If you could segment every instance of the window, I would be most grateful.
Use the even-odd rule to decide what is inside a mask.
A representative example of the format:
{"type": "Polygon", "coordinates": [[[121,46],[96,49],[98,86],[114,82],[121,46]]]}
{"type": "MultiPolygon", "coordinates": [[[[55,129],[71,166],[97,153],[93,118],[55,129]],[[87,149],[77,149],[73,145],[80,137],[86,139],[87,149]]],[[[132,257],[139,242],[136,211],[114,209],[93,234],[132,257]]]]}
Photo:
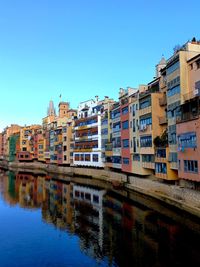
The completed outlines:
{"type": "Polygon", "coordinates": [[[99,203],[99,196],[95,195],[93,195],[93,202],[95,203],[99,203]]]}
{"type": "Polygon", "coordinates": [[[67,137],[65,135],[63,140],[66,141],[67,141],[67,137]]]}
{"type": "Polygon", "coordinates": [[[144,136],[140,137],[140,146],[143,147],[152,147],[152,136],[144,136]]]}
{"type": "Polygon", "coordinates": [[[133,161],[140,161],[140,154],[133,154],[133,161]]]}
{"type": "Polygon", "coordinates": [[[85,193],[85,199],[90,201],[91,199],[91,194],[87,193],[85,193]]]}
{"type": "Polygon", "coordinates": [[[121,156],[113,156],[112,161],[114,164],[121,164],[121,156]]]}
{"type": "Polygon", "coordinates": [[[122,141],[122,147],[124,148],[128,148],[129,146],[129,139],[125,139],[123,140],[122,141]]]}
{"type": "Polygon", "coordinates": [[[198,70],[200,67],[200,60],[196,62],[197,68],[198,70]]]}
{"type": "Polygon", "coordinates": [[[133,152],[136,152],[136,139],[137,138],[133,137],[133,152]]]}
{"type": "Polygon", "coordinates": [[[177,77],[168,82],[167,85],[168,89],[170,89],[180,84],[180,76],[177,76],[177,77]]]}
{"type": "Polygon", "coordinates": [[[143,109],[147,107],[151,106],[151,98],[147,98],[149,99],[146,99],[140,102],[140,109],[143,109]]]}
{"type": "Polygon", "coordinates": [[[98,162],[98,154],[93,154],[92,159],[93,157],[93,162],[98,162]]]}
{"type": "Polygon", "coordinates": [[[80,192],[79,191],[75,191],[75,197],[79,197],[80,196],[80,192]]]}
{"type": "Polygon", "coordinates": [[[180,116],[180,101],[178,101],[172,104],[168,105],[167,114],[168,112],[168,118],[172,118],[180,116]]]}
{"type": "Polygon", "coordinates": [[[23,146],[22,151],[27,151],[26,147],[24,147],[23,146]]]}
{"type": "Polygon", "coordinates": [[[106,128],[104,129],[102,129],[101,132],[102,135],[107,135],[108,133],[108,129],[106,128]]]}
{"type": "Polygon", "coordinates": [[[167,66],[166,73],[168,75],[172,73],[179,68],[180,64],[179,61],[176,61],[174,64],[168,67],[167,66]]]}
{"type": "Polygon", "coordinates": [[[148,154],[144,155],[142,155],[142,162],[154,163],[155,162],[155,158],[154,155],[148,154]]]}
{"type": "Polygon", "coordinates": [[[85,154],[85,161],[90,161],[90,154],[85,154]]]}
{"type": "Polygon", "coordinates": [[[112,119],[114,119],[120,117],[120,109],[119,108],[115,110],[113,110],[111,114],[112,114],[112,119]]]}
{"type": "Polygon", "coordinates": [[[184,171],[187,172],[198,173],[198,161],[192,160],[184,160],[184,171]]]}
{"type": "Polygon", "coordinates": [[[113,130],[112,128],[113,132],[117,132],[120,131],[121,127],[121,123],[119,122],[115,123],[113,123],[113,130]]]}
{"type": "Polygon", "coordinates": [[[128,106],[123,108],[122,109],[122,115],[124,115],[128,113],[128,106]]]}
{"type": "Polygon", "coordinates": [[[67,156],[65,154],[64,156],[64,161],[68,160],[67,159],[67,156]]]}
{"type": "Polygon", "coordinates": [[[188,148],[193,148],[197,147],[197,142],[196,133],[194,132],[190,132],[192,133],[185,133],[178,136],[178,140],[179,150],[181,149],[188,148]]]}
{"type": "Polygon", "coordinates": [[[169,155],[168,161],[171,162],[177,162],[178,160],[178,156],[176,152],[170,152],[169,155]]]}
{"type": "Polygon", "coordinates": [[[150,116],[146,117],[142,117],[140,120],[140,129],[144,129],[144,127],[148,125],[152,125],[152,117],[150,116]]]}
{"type": "Polygon", "coordinates": [[[136,106],[134,104],[132,107],[132,115],[135,116],[135,114],[136,106]]]}
{"type": "Polygon", "coordinates": [[[122,129],[128,129],[129,127],[129,121],[128,120],[123,122],[122,123],[122,129]]]}
{"type": "Polygon", "coordinates": [[[137,131],[136,130],[135,120],[134,118],[132,124],[133,132],[137,131]]]}
{"type": "Polygon", "coordinates": [[[179,85],[177,86],[176,86],[172,88],[168,89],[167,94],[168,97],[170,97],[176,94],[179,94],[180,92],[180,85],[179,85]]]}
{"type": "Polygon", "coordinates": [[[156,153],[156,157],[161,158],[166,158],[166,149],[157,149],[156,153]]]}
{"type": "Polygon", "coordinates": [[[101,124],[103,125],[107,125],[108,123],[108,119],[103,119],[101,124]]]}
{"type": "Polygon", "coordinates": [[[156,163],[155,166],[155,172],[158,173],[166,174],[167,172],[167,170],[166,163],[156,163]]]}
{"type": "Polygon", "coordinates": [[[129,158],[123,158],[123,164],[128,165],[129,163],[129,158]]]}

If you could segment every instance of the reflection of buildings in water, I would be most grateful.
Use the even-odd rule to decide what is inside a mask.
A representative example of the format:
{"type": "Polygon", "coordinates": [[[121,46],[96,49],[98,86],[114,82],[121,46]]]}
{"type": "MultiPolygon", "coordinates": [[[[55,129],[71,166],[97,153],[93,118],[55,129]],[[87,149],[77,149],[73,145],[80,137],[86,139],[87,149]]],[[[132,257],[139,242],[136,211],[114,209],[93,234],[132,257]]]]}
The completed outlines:
{"type": "Polygon", "coordinates": [[[64,222],[68,225],[68,230],[73,233],[74,231],[74,224],[72,223],[73,221],[73,203],[72,199],[73,195],[73,188],[72,184],[69,183],[63,184],[62,197],[62,210],[63,218],[64,222]]]}
{"type": "Polygon", "coordinates": [[[87,250],[88,255],[97,256],[97,252],[99,253],[103,248],[103,198],[106,192],[105,190],[79,185],[73,185],[73,195],[75,211],[75,221],[76,231],[78,227],[81,232],[80,234],[81,239],[80,247],[85,250],[87,250]]]}
{"type": "Polygon", "coordinates": [[[44,178],[40,176],[34,176],[33,174],[25,173],[18,173],[16,176],[16,188],[19,194],[19,202],[20,206],[28,208],[37,208],[41,206],[44,199],[44,178]]]}
{"type": "Polygon", "coordinates": [[[0,187],[1,195],[2,195],[4,200],[11,205],[16,205],[18,201],[16,192],[15,187],[15,176],[13,172],[8,172],[10,173],[5,174],[0,177],[0,187]]]}
{"type": "Polygon", "coordinates": [[[119,249],[124,256],[123,258],[118,254],[110,255],[111,258],[115,258],[117,263],[121,266],[131,266],[123,260],[127,257],[134,267],[135,263],[135,260],[139,258],[144,260],[145,265],[145,258],[149,258],[149,266],[154,266],[159,258],[160,248],[162,245],[162,235],[165,234],[164,240],[168,239],[169,241],[164,250],[167,251],[167,247],[173,247],[173,245],[177,230],[177,225],[173,221],[163,224],[163,220],[160,218],[159,214],[141,205],[130,203],[126,200],[110,194],[105,196],[104,201],[105,212],[104,217],[105,233],[109,233],[105,240],[108,240],[109,251],[115,253],[115,244],[119,243],[119,249]],[[113,237],[115,238],[115,242],[113,242],[113,237]]]}

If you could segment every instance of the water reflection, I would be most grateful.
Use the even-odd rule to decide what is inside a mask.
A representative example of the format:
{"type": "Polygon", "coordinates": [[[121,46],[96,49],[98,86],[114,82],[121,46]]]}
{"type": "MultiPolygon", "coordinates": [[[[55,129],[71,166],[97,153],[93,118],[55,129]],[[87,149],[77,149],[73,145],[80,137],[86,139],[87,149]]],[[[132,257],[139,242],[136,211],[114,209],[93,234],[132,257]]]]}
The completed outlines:
{"type": "MultiPolygon", "coordinates": [[[[120,196],[113,192],[97,186],[90,186],[72,181],[66,182],[58,180],[54,177],[42,176],[25,173],[21,173],[15,174],[10,172],[6,174],[1,172],[0,179],[0,185],[1,195],[4,202],[12,207],[19,206],[24,209],[29,209],[33,210],[38,209],[42,211],[42,219],[47,225],[52,225],[62,233],[78,237],[79,241],[79,250],[90,258],[96,260],[87,266],[165,266],[179,266],[184,264],[192,266],[200,266],[200,261],[198,255],[200,251],[199,239],[200,235],[200,230],[194,230],[182,225],[171,218],[166,217],[138,203],[134,203],[124,197],[120,196]]],[[[73,264],[69,266],[77,266],[73,264]]]]}

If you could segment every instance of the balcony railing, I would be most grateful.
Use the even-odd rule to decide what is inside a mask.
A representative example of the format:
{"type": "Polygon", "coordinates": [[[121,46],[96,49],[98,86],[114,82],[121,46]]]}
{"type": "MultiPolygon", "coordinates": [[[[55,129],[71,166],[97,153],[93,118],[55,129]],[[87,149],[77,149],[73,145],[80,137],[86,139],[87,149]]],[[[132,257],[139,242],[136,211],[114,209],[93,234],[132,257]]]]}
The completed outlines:
{"type": "Polygon", "coordinates": [[[157,173],[156,171],[155,175],[157,178],[166,179],[168,178],[166,173],[157,173]]]}
{"type": "Polygon", "coordinates": [[[139,110],[139,116],[141,116],[145,114],[151,113],[152,111],[152,106],[149,106],[145,108],[139,110]]]}
{"type": "Polygon", "coordinates": [[[112,147],[112,143],[109,143],[105,145],[105,151],[112,151],[113,145],[112,147]]]}
{"type": "Polygon", "coordinates": [[[152,125],[140,125],[139,128],[139,132],[141,133],[145,133],[146,134],[151,132],[152,130],[152,125]]]}
{"type": "Polygon", "coordinates": [[[173,169],[178,170],[178,162],[171,162],[170,164],[170,168],[173,169]]]}
{"type": "Polygon", "coordinates": [[[151,162],[142,162],[142,167],[144,168],[151,169],[155,169],[155,163],[151,162]]]}
{"type": "Polygon", "coordinates": [[[199,117],[199,113],[197,112],[195,112],[191,113],[193,112],[189,112],[187,113],[183,113],[182,116],[177,117],[176,119],[176,123],[180,123],[191,120],[196,119],[199,117]]]}
{"type": "Polygon", "coordinates": [[[200,96],[200,89],[199,88],[195,88],[195,89],[183,95],[184,102],[185,101],[187,101],[194,98],[198,96],[200,96]]]}

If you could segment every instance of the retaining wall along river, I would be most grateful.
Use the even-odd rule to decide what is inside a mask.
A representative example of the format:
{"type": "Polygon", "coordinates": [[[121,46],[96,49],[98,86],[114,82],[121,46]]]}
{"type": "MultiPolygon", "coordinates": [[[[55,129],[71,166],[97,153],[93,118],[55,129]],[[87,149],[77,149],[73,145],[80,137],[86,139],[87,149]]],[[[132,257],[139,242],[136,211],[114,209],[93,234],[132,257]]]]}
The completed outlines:
{"type": "Polygon", "coordinates": [[[200,192],[195,190],[186,188],[176,185],[169,185],[147,178],[141,178],[126,174],[103,169],[86,168],[74,167],[65,167],[54,165],[47,164],[36,162],[27,163],[17,162],[0,162],[0,167],[8,168],[9,170],[41,173],[48,174],[56,174],[62,176],[62,179],[65,179],[65,176],[78,177],[84,177],[101,180],[111,183],[116,187],[121,186],[130,190],[133,190],[161,201],[194,215],[200,218],[200,192]]]}

